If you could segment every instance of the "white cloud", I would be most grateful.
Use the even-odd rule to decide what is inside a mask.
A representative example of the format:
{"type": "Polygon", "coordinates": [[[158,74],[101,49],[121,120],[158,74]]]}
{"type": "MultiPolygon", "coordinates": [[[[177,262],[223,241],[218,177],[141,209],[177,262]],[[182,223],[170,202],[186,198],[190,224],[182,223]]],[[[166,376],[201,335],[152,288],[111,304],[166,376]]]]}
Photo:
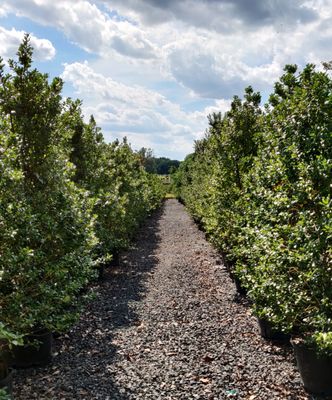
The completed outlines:
{"type": "Polygon", "coordinates": [[[103,75],[95,72],[87,62],[66,64],[61,78],[74,87],[76,95],[84,99],[83,110],[86,116],[93,114],[104,130],[105,137],[111,138],[127,136],[136,148],[141,146],[156,148],[159,154],[170,154],[176,152],[177,157],[183,158],[192,146],[193,140],[198,136],[198,132],[204,132],[207,117],[201,113],[185,113],[178,104],[173,103],[157,92],[140,86],[128,86],[103,75]],[[111,130],[111,134],[106,133],[111,130]]]}
{"type": "Polygon", "coordinates": [[[65,81],[72,83],[78,94],[87,94],[91,97],[96,97],[104,101],[112,101],[119,105],[128,103],[142,107],[158,107],[163,105],[166,101],[164,97],[158,93],[151,91],[139,86],[129,86],[115,81],[111,78],[106,77],[101,74],[97,73],[89,66],[88,62],[81,63],[65,64],[65,68],[62,76],[65,81]]]}
{"type": "Polygon", "coordinates": [[[288,26],[298,24],[302,25],[315,20],[319,17],[315,6],[318,1],[292,0],[271,0],[267,1],[257,0],[208,0],[210,1],[184,0],[180,1],[176,0],[104,0],[103,2],[111,8],[120,9],[123,13],[128,14],[133,18],[138,19],[144,24],[149,26],[163,24],[166,22],[179,21],[189,26],[211,31],[215,31],[221,33],[233,33],[239,31],[246,31],[255,30],[259,27],[284,24],[288,26]]]}
{"type": "MultiPolygon", "coordinates": [[[[23,38],[25,32],[14,29],[8,30],[0,26],[0,52],[1,56],[5,59],[12,58],[14,57],[21,42],[23,38]]],[[[50,41],[46,39],[41,39],[31,34],[31,44],[34,49],[34,59],[41,61],[50,60],[54,58],[56,51],[54,47],[50,41]]]]}
{"type": "Polygon", "coordinates": [[[277,78],[281,68],[275,64],[273,50],[263,55],[258,54],[254,46],[250,44],[250,37],[246,48],[240,47],[241,38],[235,36],[226,43],[213,33],[206,36],[199,36],[198,33],[193,32],[164,47],[165,61],[165,69],[166,73],[187,88],[191,90],[199,97],[219,99],[224,98],[228,99],[232,98],[234,94],[242,95],[244,88],[250,84],[259,89],[263,88],[277,78]],[[256,51],[257,54],[256,63],[252,62],[251,58],[256,51]]]}
{"type": "MultiPolygon", "coordinates": [[[[293,23],[267,26],[258,24],[255,30],[239,30],[232,33],[232,35],[193,28],[186,32],[179,30],[176,38],[163,46],[164,63],[163,70],[166,75],[192,91],[198,97],[218,99],[223,98],[229,99],[235,94],[242,95],[245,87],[251,85],[257,90],[264,92],[271,91],[274,83],[281,75],[284,65],[290,63],[297,63],[302,67],[309,62],[316,62],[331,59],[329,50],[332,39],[332,1],[326,2],[324,7],[318,7],[314,11],[315,18],[308,19],[305,24],[293,23]]],[[[164,30],[166,26],[162,26],[159,30],[164,30]]]]}
{"type": "MultiPolygon", "coordinates": [[[[165,1],[157,0],[98,0],[94,2],[86,0],[5,0],[4,5],[11,12],[28,17],[41,24],[53,26],[62,31],[72,41],[88,52],[97,54],[109,63],[110,58],[116,58],[117,65],[126,64],[127,75],[138,76],[137,70],[154,69],[153,73],[159,70],[164,71],[164,78],[172,79],[197,96],[207,98],[230,98],[235,94],[241,95],[245,86],[253,85],[255,89],[263,91],[271,90],[273,83],[281,73],[284,64],[297,62],[302,65],[312,60],[325,59],[327,45],[332,36],[328,23],[331,17],[331,0],[296,1],[272,0],[268,2],[240,0],[236,1],[224,0],[220,1],[212,0],[208,3],[204,0],[165,1]],[[106,5],[111,12],[105,12],[101,5],[106,5]]],[[[147,83],[150,78],[147,73],[144,78],[147,83]]]]}
{"type": "MultiPolygon", "coordinates": [[[[234,94],[242,96],[245,87],[251,85],[265,96],[270,93],[283,68],[286,63],[296,63],[303,67],[308,61],[317,63],[331,59],[330,46],[332,39],[332,0],[251,0],[93,0],[1,0],[0,15],[13,14],[26,17],[41,25],[54,27],[81,48],[94,55],[89,63],[72,63],[65,66],[63,78],[74,87],[76,94],[84,100],[84,113],[94,113],[98,122],[104,127],[120,136],[126,135],[139,143],[153,144],[161,149],[189,148],[193,139],[201,136],[207,125],[206,115],[214,111],[226,111],[234,94]]],[[[1,54],[11,53],[17,49],[17,42],[13,45],[7,33],[0,43],[1,54]]],[[[44,58],[51,54],[45,43],[44,58]]],[[[40,42],[39,46],[41,53],[43,48],[40,42]]]]}
{"type": "Polygon", "coordinates": [[[310,1],[298,0],[291,2],[287,0],[272,0],[267,2],[240,0],[236,1],[224,0],[201,1],[185,0],[180,2],[173,0],[104,0],[104,4],[139,22],[141,29],[146,29],[146,34],[161,50],[164,58],[160,65],[165,77],[179,83],[198,97],[218,99],[229,98],[236,94],[241,96],[245,87],[251,84],[255,89],[266,93],[272,90],[273,85],[280,75],[285,64],[290,63],[297,63],[302,67],[309,62],[317,62],[331,58],[329,54],[329,44],[332,40],[331,21],[332,0],[314,0],[310,1]]]}
{"type": "Polygon", "coordinates": [[[7,7],[4,5],[0,5],[0,18],[2,18],[6,16],[7,16],[7,7]]]}
{"type": "Polygon", "coordinates": [[[116,51],[125,56],[141,59],[152,59],[157,57],[157,50],[145,36],[144,32],[138,27],[126,20],[118,20],[101,11],[95,4],[86,0],[37,0],[5,0],[5,6],[7,10],[19,16],[27,17],[36,22],[43,25],[53,26],[63,32],[71,42],[75,43],[88,52],[97,54],[104,57],[109,56],[112,51],[116,51]]]}

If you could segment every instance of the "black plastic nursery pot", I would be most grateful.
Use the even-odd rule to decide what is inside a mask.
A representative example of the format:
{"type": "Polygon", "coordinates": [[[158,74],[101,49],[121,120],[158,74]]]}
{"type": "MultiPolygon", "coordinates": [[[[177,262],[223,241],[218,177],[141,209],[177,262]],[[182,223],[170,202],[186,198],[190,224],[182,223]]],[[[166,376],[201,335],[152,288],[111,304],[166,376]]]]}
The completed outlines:
{"type": "Polygon", "coordinates": [[[271,340],[273,340],[285,342],[289,342],[290,338],[290,335],[284,333],[275,328],[269,321],[263,318],[257,318],[261,336],[266,339],[271,340]]]}
{"type": "Polygon", "coordinates": [[[11,369],[9,369],[8,372],[7,376],[1,379],[0,380],[0,389],[5,389],[7,393],[7,394],[11,395],[12,394],[13,386],[13,374],[11,369]]]}
{"type": "Polygon", "coordinates": [[[237,292],[241,295],[244,296],[248,293],[247,292],[246,288],[243,287],[240,280],[235,276],[234,275],[232,279],[235,284],[237,292]]]}
{"type": "Polygon", "coordinates": [[[49,331],[40,331],[26,337],[26,341],[30,343],[24,346],[14,346],[10,352],[9,361],[10,365],[16,368],[27,368],[35,366],[42,366],[46,365],[50,363],[52,359],[52,333],[49,331]]]}
{"type": "Polygon", "coordinates": [[[112,254],[112,259],[109,264],[109,266],[114,267],[119,266],[120,262],[120,256],[119,251],[114,251],[112,254]]]}
{"type": "Polygon", "coordinates": [[[309,348],[303,343],[291,340],[297,364],[304,387],[309,393],[326,396],[327,395],[332,395],[332,357],[326,356],[318,356],[315,350],[309,348]]]}

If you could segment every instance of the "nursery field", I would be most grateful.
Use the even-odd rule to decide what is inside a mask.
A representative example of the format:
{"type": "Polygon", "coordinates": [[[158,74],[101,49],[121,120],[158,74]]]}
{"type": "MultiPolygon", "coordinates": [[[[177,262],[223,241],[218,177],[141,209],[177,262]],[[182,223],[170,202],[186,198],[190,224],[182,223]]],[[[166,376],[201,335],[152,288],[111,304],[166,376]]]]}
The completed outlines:
{"type": "Polygon", "coordinates": [[[32,50],[29,35],[25,35],[15,60],[10,60],[5,65],[0,56],[0,399],[7,399],[12,387],[11,366],[19,367],[43,364],[52,358],[50,346],[52,333],[58,336],[67,332],[76,322],[91,298],[90,286],[102,275],[104,267],[115,261],[120,250],[126,249],[143,221],[161,204],[165,194],[162,182],[157,175],[148,173],[144,167],[144,159],[125,139],[107,144],[92,115],[87,123],[83,116],[80,101],[62,97],[63,81],[59,78],[52,79],[32,67],[32,50]],[[36,349],[37,342],[40,346],[39,354],[35,355],[36,349]]]}
{"type": "Polygon", "coordinates": [[[81,101],[61,96],[64,82],[34,69],[29,35],[25,35],[15,58],[5,63],[0,57],[0,400],[86,399],[155,400],[189,399],[214,400],[233,398],[248,400],[280,399],[291,400],[318,399],[319,395],[332,396],[332,94],[331,63],[324,63],[325,71],[309,63],[301,72],[296,65],[287,65],[267,103],[261,106],[261,95],[248,85],[242,98],[234,96],[228,112],[212,112],[204,137],[194,142],[194,152],[162,178],[146,168],[154,160],[149,149],[133,150],[126,138],[107,143],[93,116],[88,120],[83,115],[81,101]]]}
{"type": "Polygon", "coordinates": [[[145,400],[151,399],[188,400],[194,399],[217,400],[230,398],[251,400],[276,399],[302,400],[310,398],[303,389],[290,345],[265,340],[260,336],[256,318],[252,315],[246,299],[238,294],[219,255],[209,243],[180,203],[170,198],[146,223],[140,230],[134,247],[120,255],[120,265],[107,269],[104,281],[94,287],[96,297],[83,314],[78,324],[66,334],[55,340],[53,363],[45,368],[16,371],[14,396],[16,400],[76,399],[145,400]]]}

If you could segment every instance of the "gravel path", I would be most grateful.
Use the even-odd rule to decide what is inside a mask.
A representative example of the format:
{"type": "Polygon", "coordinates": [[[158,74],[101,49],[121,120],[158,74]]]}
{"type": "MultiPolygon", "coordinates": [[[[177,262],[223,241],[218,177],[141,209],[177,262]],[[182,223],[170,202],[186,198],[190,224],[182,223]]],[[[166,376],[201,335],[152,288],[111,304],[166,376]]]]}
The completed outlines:
{"type": "Polygon", "coordinates": [[[309,399],[302,388],[290,347],[268,343],[259,336],[257,324],[245,301],[236,295],[235,287],[222,264],[220,258],[179,203],[175,200],[168,200],[163,208],[156,213],[139,232],[136,246],[121,257],[121,266],[108,270],[104,282],[94,288],[96,297],[73,330],[55,341],[55,354],[53,364],[46,368],[16,371],[14,400],[50,399],[55,400],[88,399],[119,400],[186,400],[197,399],[202,400],[223,399],[268,400],[279,399],[300,400],[309,399]]]}

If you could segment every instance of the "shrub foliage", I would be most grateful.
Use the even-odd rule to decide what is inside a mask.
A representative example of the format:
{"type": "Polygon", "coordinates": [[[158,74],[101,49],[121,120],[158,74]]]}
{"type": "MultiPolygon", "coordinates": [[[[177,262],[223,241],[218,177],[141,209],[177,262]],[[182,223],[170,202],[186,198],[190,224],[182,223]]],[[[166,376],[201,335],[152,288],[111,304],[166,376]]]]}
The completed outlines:
{"type": "Polygon", "coordinates": [[[186,203],[194,218],[202,224],[212,240],[225,254],[236,276],[246,288],[252,301],[255,314],[270,321],[282,330],[303,336],[307,341],[321,349],[332,351],[332,248],[332,203],[331,199],[332,177],[332,80],[327,73],[317,71],[314,65],[308,65],[299,73],[295,65],[287,65],[266,106],[260,108],[260,95],[248,87],[242,100],[234,96],[230,111],[224,115],[216,114],[209,116],[209,127],[204,138],[196,143],[195,152],[187,157],[174,177],[174,183],[179,197],[186,203]]]}
{"type": "Polygon", "coordinates": [[[164,194],[159,180],[146,172],[140,162],[140,158],[126,142],[105,143],[103,136],[93,117],[85,124],[82,114],[80,101],[61,98],[63,82],[58,78],[52,79],[32,67],[32,48],[27,34],[17,52],[17,60],[9,60],[7,67],[0,59],[0,316],[2,335],[8,342],[43,328],[60,331],[67,329],[77,316],[82,291],[96,275],[96,270],[100,264],[110,260],[115,251],[126,247],[135,230],[146,216],[159,205],[164,194]]]}

